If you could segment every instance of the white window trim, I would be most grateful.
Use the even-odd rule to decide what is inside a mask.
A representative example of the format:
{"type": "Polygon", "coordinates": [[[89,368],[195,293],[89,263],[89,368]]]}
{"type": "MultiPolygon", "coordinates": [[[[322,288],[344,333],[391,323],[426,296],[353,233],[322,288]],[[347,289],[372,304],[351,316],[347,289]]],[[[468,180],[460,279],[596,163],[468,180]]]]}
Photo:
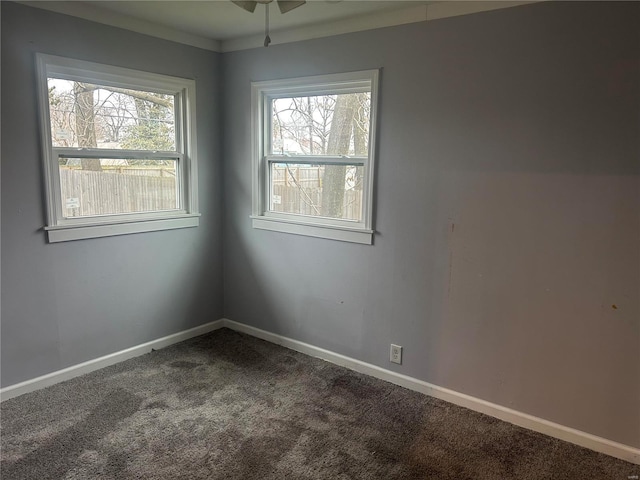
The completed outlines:
{"type": "MultiPolygon", "coordinates": [[[[363,71],[279,80],[256,82],[251,83],[252,181],[252,228],[365,244],[373,244],[373,194],[378,96],[378,70],[363,71]],[[266,142],[268,135],[269,115],[268,106],[270,99],[297,95],[314,95],[362,92],[364,88],[371,91],[371,118],[369,148],[369,156],[352,158],[365,166],[365,182],[363,194],[363,222],[273,212],[269,211],[269,185],[268,164],[280,158],[295,162],[296,156],[288,157],[276,155],[268,155],[266,142]]],[[[332,157],[327,159],[328,163],[349,164],[349,157],[332,157]]],[[[305,157],[305,161],[309,163],[309,157],[305,157]]]]}
{"type": "Polygon", "coordinates": [[[36,54],[37,80],[41,137],[45,183],[47,225],[44,227],[50,243],[92,238],[199,226],[197,160],[196,143],[195,80],[181,78],[50,55],[36,54]],[[109,215],[74,218],[65,218],[62,212],[61,193],[58,162],[60,156],[77,156],[83,154],[100,155],[100,158],[119,158],[125,153],[128,158],[151,153],[143,151],[53,147],[51,133],[47,78],[52,76],[123,88],[145,89],[159,93],[177,94],[176,111],[176,152],[152,152],[152,157],[165,158],[175,158],[178,162],[178,192],[180,200],[180,209],[176,210],[109,215]]]}

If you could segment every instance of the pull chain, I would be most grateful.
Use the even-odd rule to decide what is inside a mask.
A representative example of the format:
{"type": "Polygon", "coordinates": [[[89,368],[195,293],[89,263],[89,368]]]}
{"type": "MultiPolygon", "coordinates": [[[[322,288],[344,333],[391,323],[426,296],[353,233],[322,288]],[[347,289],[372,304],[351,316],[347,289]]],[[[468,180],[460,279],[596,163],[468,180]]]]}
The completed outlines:
{"type": "Polygon", "coordinates": [[[269,34],[269,3],[266,3],[265,6],[266,10],[265,17],[265,34],[264,47],[268,47],[271,42],[271,40],[269,34]]]}

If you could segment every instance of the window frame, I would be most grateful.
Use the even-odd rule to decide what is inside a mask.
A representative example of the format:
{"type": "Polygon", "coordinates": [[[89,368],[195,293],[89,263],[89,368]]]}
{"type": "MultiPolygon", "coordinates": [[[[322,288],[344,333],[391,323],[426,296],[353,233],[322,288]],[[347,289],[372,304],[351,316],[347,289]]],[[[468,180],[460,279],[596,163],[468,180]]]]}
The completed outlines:
{"type": "Polygon", "coordinates": [[[36,53],[37,81],[46,205],[46,224],[43,229],[47,232],[49,243],[198,226],[200,214],[198,210],[195,93],[196,86],[194,80],[62,57],[36,53]],[[48,81],[50,77],[116,87],[174,95],[176,142],[175,151],[161,151],[72,147],[54,147],[51,131],[50,108],[48,94],[48,81]],[[178,208],[170,210],[99,215],[70,218],[64,216],[58,159],[75,157],[109,159],[150,159],[175,160],[178,208]]]}
{"type": "Polygon", "coordinates": [[[251,82],[252,156],[252,228],[366,244],[373,244],[373,185],[374,181],[379,69],[371,70],[258,82],[251,82]],[[300,96],[329,95],[366,92],[370,92],[371,104],[368,147],[368,155],[362,156],[278,155],[274,155],[271,150],[271,123],[272,119],[271,104],[272,99],[300,96]],[[276,163],[326,165],[330,164],[347,165],[360,165],[364,167],[363,203],[362,222],[349,220],[271,211],[272,199],[270,166],[276,163]]]}

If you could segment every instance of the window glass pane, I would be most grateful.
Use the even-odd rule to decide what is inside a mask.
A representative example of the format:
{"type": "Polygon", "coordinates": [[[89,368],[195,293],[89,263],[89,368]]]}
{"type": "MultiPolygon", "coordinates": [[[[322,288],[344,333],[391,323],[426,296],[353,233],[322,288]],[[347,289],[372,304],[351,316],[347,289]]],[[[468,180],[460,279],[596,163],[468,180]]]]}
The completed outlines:
{"type": "Polygon", "coordinates": [[[360,93],[280,98],[272,100],[271,145],[271,154],[312,155],[353,155],[366,156],[368,152],[370,113],[370,92],[360,93]]]}
{"type": "Polygon", "coordinates": [[[177,160],[150,160],[75,158],[60,158],[59,166],[62,206],[62,210],[64,218],[169,210],[179,209],[177,174],[177,160]]]}
{"type": "Polygon", "coordinates": [[[146,150],[176,151],[174,96],[143,91],[95,85],[67,80],[48,78],[48,89],[52,142],[54,147],[79,147],[146,150]]]}
{"type": "Polygon", "coordinates": [[[295,214],[325,217],[362,222],[363,179],[364,167],[352,165],[318,165],[273,163],[271,167],[271,211],[295,214]]]}

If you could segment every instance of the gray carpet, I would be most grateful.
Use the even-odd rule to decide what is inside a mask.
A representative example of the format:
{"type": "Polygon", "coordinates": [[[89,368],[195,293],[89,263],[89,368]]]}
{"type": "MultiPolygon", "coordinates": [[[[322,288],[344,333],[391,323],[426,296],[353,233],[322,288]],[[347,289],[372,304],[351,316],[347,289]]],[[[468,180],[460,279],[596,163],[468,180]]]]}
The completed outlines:
{"type": "Polygon", "coordinates": [[[609,479],[624,480],[640,472],[639,467],[383,382],[248,336],[224,329],[59,384],[2,403],[2,479],[296,479],[475,479],[609,479]]]}

